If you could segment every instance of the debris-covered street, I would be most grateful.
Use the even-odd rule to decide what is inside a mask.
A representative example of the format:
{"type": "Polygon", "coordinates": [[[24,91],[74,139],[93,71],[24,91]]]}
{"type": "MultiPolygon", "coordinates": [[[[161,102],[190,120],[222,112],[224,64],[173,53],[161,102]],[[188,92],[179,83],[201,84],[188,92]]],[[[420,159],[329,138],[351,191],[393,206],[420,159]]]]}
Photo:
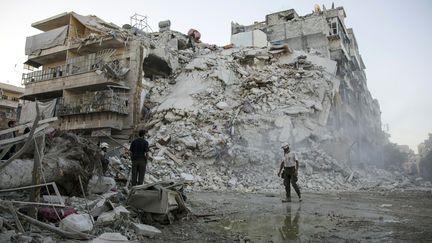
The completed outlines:
{"type": "Polygon", "coordinates": [[[220,45],[212,44],[203,33],[209,33],[193,26],[181,31],[172,29],[178,20],[158,20],[158,29],[152,29],[145,15],[136,13],[130,17],[130,23],[112,23],[93,14],[83,15],[73,11],[60,13],[26,22],[36,34],[26,37],[24,70],[20,74],[21,87],[0,82],[0,242],[50,243],[55,242],[313,242],[426,242],[432,238],[432,135],[418,145],[418,150],[394,142],[382,120],[380,103],[369,90],[365,64],[353,29],[344,21],[347,17],[344,6],[314,4],[312,13],[301,15],[294,8],[268,13],[247,25],[231,22],[230,42],[220,45]]]}
{"type": "MultiPolygon", "coordinates": [[[[202,239],[209,242],[231,242],[235,241],[266,242],[284,242],[288,241],[301,242],[320,241],[343,242],[399,242],[403,241],[418,242],[424,242],[432,237],[430,226],[432,222],[432,196],[430,192],[347,192],[305,193],[304,201],[300,203],[295,200],[291,203],[280,203],[282,196],[278,194],[214,193],[210,192],[199,192],[190,194],[190,204],[196,211],[197,215],[204,215],[192,223],[196,230],[189,231],[191,222],[183,223],[181,228],[170,226],[163,230],[168,233],[170,238],[177,241],[198,242],[202,239]]],[[[153,239],[157,242],[163,242],[169,239],[163,237],[153,239]]]]}

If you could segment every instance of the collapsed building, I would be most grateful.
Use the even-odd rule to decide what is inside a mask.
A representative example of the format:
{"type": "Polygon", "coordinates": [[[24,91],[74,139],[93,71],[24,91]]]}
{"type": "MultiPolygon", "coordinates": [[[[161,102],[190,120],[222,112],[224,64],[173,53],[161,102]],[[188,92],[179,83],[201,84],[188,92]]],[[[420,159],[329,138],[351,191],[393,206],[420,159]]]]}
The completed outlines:
{"type": "MultiPolygon", "coordinates": [[[[191,213],[184,205],[184,189],[253,192],[278,192],[281,188],[281,180],[275,176],[282,155],[281,144],[289,143],[299,155],[300,165],[299,185],[306,190],[386,190],[430,187],[430,182],[415,180],[399,171],[386,171],[373,164],[380,161],[379,150],[389,142],[381,128],[379,105],[367,89],[364,67],[353,31],[344,26],[345,10],[340,7],[320,10],[305,16],[298,16],[294,9],[266,15],[266,21],[249,26],[232,24],[232,44],[222,47],[199,42],[200,33],[192,28],[189,35],[170,30],[170,21],[161,21],[159,32],[148,33],[132,25],[117,26],[93,16],[83,16],[73,12],[65,13],[31,24],[44,33],[28,37],[26,43],[27,65],[37,69],[23,75],[24,94],[22,98],[28,101],[22,107],[19,127],[0,131],[4,134],[23,130],[35,116],[31,133],[0,141],[1,150],[16,145],[26,152],[2,162],[0,169],[0,193],[16,196],[14,191],[45,186],[48,194],[32,201],[13,201],[17,204],[43,205],[49,207],[66,207],[66,202],[77,211],[68,216],[65,210],[52,216],[48,210],[43,218],[59,223],[60,229],[51,227],[3,205],[7,201],[0,201],[0,209],[66,238],[89,239],[102,232],[121,232],[137,242],[161,232],[139,223],[149,218],[171,223],[174,219],[191,213]],[[128,190],[128,183],[120,189],[117,183],[127,181],[132,165],[122,143],[130,140],[135,130],[146,128],[150,148],[148,170],[144,184],[128,190]],[[101,154],[94,138],[107,140],[114,148],[109,153],[110,168],[104,177],[100,175],[101,154]],[[35,183],[38,162],[45,184],[35,183]],[[53,186],[57,198],[49,194],[48,185],[53,186]],[[367,167],[354,162],[370,163],[367,167]]],[[[113,233],[105,233],[100,240],[116,237],[126,241],[126,237],[113,233]]]]}
{"type": "MultiPolygon", "coordinates": [[[[382,159],[381,148],[389,142],[381,127],[379,102],[372,98],[366,84],[365,68],[353,30],[344,25],[346,14],[342,7],[329,9],[317,9],[311,14],[300,16],[293,9],[266,15],[266,21],[247,26],[232,23],[232,44],[223,48],[193,41],[188,36],[169,29],[170,21],[161,21],[159,32],[148,33],[130,25],[119,27],[93,16],[82,16],[73,12],[65,13],[31,24],[44,32],[26,39],[27,65],[40,69],[23,75],[25,90],[24,99],[50,102],[56,104],[51,114],[59,117],[60,130],[71,131],[87,136],[111,137],[121,143],[129,140],[133,131],[143,127],[148,131],[149,141],[152,146],[151,157],[156,163],[152,180],[188,178],[194,174],[201,178],[207,174],[215,175],[205,183],[199,183],[204,189],[215,184],[224,187],[235,187],[244,176],[251,175],[254,185],[260,185],[265,176],[254,178],[255,174],[263,170],[270,175],[281,157],[280,144],[289,143],[299,150],[303,149],[308,173],[316,175],[317,182],[310,184],[309,189],[319,185],[319,177],[315,170],[328,169],[331,173],[341,170],[340,178],[332,180],[341,188],[344,182],[360,176],[354,176],[353,164],[368,163],[374,166],[382,159]],[[204,165],[226,168],[209,172],[204,165]],[[255,165],[245,174],[241,173],[244,165],[255,165]],[[313,161],[328,161],[327,165],[313,161]],[[312,150],[322,152],[308,153],[312,150]],[[173,168],[175,162],[179,168],[173,168]]],[[[276,188],[277,182],[271,179],[264,188],[276,188]]]]}
{"type": "Polygon", "coordinates": [[[323,11],[318,6],[313,13],[303,16],[299,16],[294,9],[268,14],[263,22],[257,22],[252,25],[246,26],[235,23],[231,24],[232,42],[241,44],[246,43],[251,33],[260,36],[264,35],[267,41],[273,44],[286,44],[293,49],[316,53],[322,57],[328,58],[337,62],[336,78],[340,81],[339,91],[335,96],[328,115],[327,126],[340,133],[340,141],[332,141],[329,150],[334,150],[332,154],[339,159],[346,159],[346,155],[353,151],[352,160],[366,162],[376,162],[379,158],[380,147],[387,142],[385,135],[381,128],[380,108],[377,100],[373,98],[368,90],[364,63],[360,54],[356,38],[353,29],[345,26],[346,13],[343,7],[327,9],[323,6],[323,11]]]}

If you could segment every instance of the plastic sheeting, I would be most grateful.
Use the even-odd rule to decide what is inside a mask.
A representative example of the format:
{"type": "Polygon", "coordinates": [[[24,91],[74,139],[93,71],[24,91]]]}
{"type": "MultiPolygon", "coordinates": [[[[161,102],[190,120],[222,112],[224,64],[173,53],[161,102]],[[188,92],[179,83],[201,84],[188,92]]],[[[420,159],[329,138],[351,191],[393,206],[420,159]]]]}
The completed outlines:
{"type": "Polygon", "coordinates": [[[108,31],[119,29],[119,27],[111,23],[106,22],[94,15],[84,16],[74,13],[72,13],[72,16],[76,18],[80,23],[84,25],[88,28],[98,32],[110,32],[108,31]]]}
{"type": "MultiPolygon", "coordinates": [[[[25,124],[31,122],[33,122],[36,117],[36,103],[34,102],[27,102],[27,103],[23,105],[20,115],[19,124],[25,124]]],[[[57,100],[58,99],[53,99],[53,100],[46,102],[39,102],[38,100],[39,109],[41,113],[41,119],[46,119],[52,117],[54,117],[57,100]]]]}
{"type": "Polygon", "coordinates": [[[26,55],[30,55],[36,51],[45,49],[53,47],[64,44],[66,39],[68,30],[68,26],[63,26],[37,35],[31,36],[26,38],[25,53],[26,55]]]}

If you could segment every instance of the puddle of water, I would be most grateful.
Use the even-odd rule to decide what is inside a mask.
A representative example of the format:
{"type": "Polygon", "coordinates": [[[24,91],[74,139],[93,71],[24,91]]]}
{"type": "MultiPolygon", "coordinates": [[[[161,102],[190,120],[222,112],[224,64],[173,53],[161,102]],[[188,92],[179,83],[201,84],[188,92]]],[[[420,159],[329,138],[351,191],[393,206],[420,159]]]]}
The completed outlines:
{"type": "Polygon", "coordinates": [[[300,238],[305,231],[318,230],[306,219],[305,219],[301,213],[301,208],[298,206],[287,206],[286,212],[281,212],[281,215],[267,214],[247,217],[243,219],[236,219],[219,221],[216,227],[224,230],[243,234],[248,236],[249,239],[253,242],[280,242],[300,240],[300,238]]]}

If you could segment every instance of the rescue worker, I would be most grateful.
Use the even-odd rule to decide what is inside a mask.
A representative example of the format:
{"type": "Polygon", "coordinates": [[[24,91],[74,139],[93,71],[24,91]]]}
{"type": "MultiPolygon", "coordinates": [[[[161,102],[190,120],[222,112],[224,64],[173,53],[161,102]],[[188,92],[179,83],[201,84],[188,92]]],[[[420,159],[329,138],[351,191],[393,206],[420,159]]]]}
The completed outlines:
{"type": "Polygon", "coordinates": [[[289,145],[285,144],[282,148],[284,151],[284,157],[282,161],[281,160],[280,168],[278,173],[278,177],[282,177],[284,179],[284,183],[286,194],[286,199],[283,200],[283,202],[291,202],[291,189],[290,184],[292,185],[298,196],[300,202],[302,201],[301,196],[300,188],[297,184],[298,178],[298,171],[299,163],[298,161],[295,153],[290,151],[289,145]]]}
{"type": "Polygon", "coordinates": [[[108,143],[104,142],[103,141],[100,145],[102,158],[102,171],[104,175],[107,172],[109,164],[109,160],[107,154],[109,146],[108,143]]]}
{"type": "Polygon", "coordinates": [[[131,186],[140,185],[143,183],[146,170],[147,160],[147,153],[149,150],[148,142],[144,139],[145,131],[140,129],[139,133],[139,137],[132,141],[130,148],[132,163],[132,171],[131,186]]]}

